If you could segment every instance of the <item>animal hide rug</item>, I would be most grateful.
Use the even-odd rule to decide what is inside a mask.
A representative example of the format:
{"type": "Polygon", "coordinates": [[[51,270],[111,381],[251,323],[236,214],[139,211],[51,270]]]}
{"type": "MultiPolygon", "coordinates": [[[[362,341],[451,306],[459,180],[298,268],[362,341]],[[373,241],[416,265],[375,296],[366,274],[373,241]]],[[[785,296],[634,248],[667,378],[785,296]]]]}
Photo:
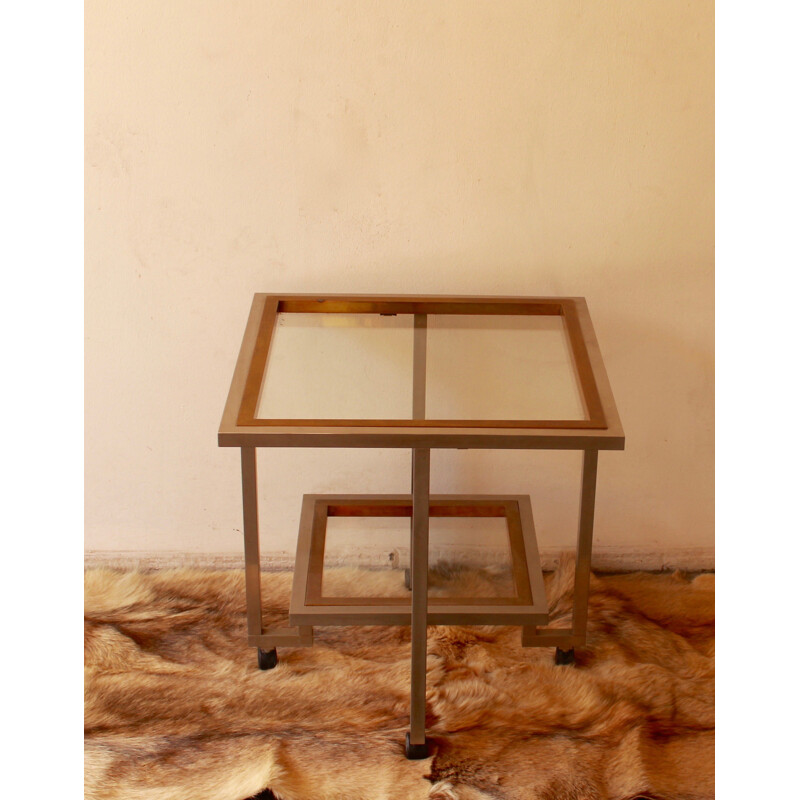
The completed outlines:
{"type": "MultiPolygon", "coordinates": [[[[521,648],[519,627],[430,627],[428,636],[427,721],[433,756],[421,761],[406,761],[403,743],[409,722],[410,652],[408,627],[317,627],[312,648],[280,648],[277,669],[259,671],[254,650],[246,646],[245,592],[242,572],[186,570],[146,573],[91,570],[86,573],[85,661],[86,797],[90,800],[241,800],[257,795],[292,800],[505,800],[706,800],[713,797],[714,715],[714,576],[636,575],[592,577],[588,640],[573,666],[555,666],[552,648],[521,648]]],[[[284,625],[292,576],[286,572],[262,575],[265,625],[284,625]]],[[[568,627],[574,564],[567,558],[547,583],[552,620],[568,627]]],[[[334,579],[357,595],[364,575],[343,567],[334,579]]],[[[370,581],[403,579],[389,570],[370,581]]]]}

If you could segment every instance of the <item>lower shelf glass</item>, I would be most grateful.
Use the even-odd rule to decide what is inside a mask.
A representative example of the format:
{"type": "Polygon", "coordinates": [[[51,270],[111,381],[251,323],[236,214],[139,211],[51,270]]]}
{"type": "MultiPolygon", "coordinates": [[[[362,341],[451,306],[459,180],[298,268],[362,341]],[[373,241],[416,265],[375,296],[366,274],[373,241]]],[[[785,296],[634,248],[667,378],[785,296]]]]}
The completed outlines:
{"type": "MultiPolygon", "coordinates": [[[[292,625],[409,625],[411,620],[411,594],[407,561],[412,507],[411,495],[304,495],[295,571],[289,618],[292,625]],[[359,566],[357,552],[346,547],[347,535],[364,530],[370,525],[370,532],[393,557],[388,569],[359,566]]],[[[443,495],[430,497],[428,624],[482,624],[547,625],[547,608],[530,503],[528,496],[443,495]],[[459,560],[447,559],[447,551],[460,539],[459,560]]]]}

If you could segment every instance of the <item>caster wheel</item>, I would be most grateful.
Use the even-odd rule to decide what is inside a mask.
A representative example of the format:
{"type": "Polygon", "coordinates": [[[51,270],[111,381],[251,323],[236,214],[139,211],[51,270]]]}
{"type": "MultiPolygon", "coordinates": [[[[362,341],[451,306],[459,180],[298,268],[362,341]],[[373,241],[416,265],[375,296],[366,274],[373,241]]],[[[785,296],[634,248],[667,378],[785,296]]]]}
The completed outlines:
{"type": "Polygon", "coordinates": [[[574,647],[566,651],[556,647],[555,660],[556,665],[572,665],[575,661],[574,647]]]}
{"type": "Polygon", "coordinates": [[[278,663],[277,650],[274,648],[270,650],[266,651],[260,648],[258,650],[258,665],[261,670],[268,670],[276,667],[278,663]]]}
{"type": "Polygon", "coordinates": [[[425,744],[410,744],[410,733],[407,731],[405,739],[405,750],[406,758],[410,760],[415,760],[424,759],[429,757],[429,748],[427,738],[425,744]]]}
{"type": "Polygon", "coordinates": [[[276,796],[271,790],[267,788],[254,795],[246,800],[279,800],[276,796]]]}
{"type": "Polygon", "coordinates": [[[412,587],[411,582],[411,571],[408,567],[404,571],[404,584],[406,589],[410,591],[412,587]]]}

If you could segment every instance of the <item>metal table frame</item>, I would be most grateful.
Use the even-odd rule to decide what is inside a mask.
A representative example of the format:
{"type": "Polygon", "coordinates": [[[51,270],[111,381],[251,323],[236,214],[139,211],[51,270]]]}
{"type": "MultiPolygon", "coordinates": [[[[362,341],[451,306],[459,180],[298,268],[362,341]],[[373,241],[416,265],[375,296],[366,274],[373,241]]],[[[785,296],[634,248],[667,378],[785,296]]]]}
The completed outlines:
{"type": "MultiPolygon", "coordinates": [[[[307,621],[323,618],[323,624],[353,624],[354,614],[333,613],[316,616],[305,606],[306,574],[316,506],[324,505],[319,495],[304,497],[298,563],[304,561],[302,574],[293,591],[294,626],[265,630],[262,623],[256,456],[257,447],[345,447],[406,448],[412,451],[411,495],[393,497],[395,504],[407,502],[411,507],[411,611],[390,615],[376,606],[361,608],[358,624],[411,624],[411,674],[410,729],[406,736],[406,756],[419,759],[428,756],[425,728],[427,624],[475,624],[477,619],[493,624],[522,624],[522,646],[557,647],[557,662],[568,663],[574,647],[584,645],[586,637],[598,450],[623,450],[624,435],[584,297],[554,298],[255,294],[218,435],[218,445],[241,449],[248,644],[259,648],[259,662],[263,669],[278,662],[273,648],[313,645],[313,626],[307,621]],[[480,449],[563,449],[583,451],[583,462],[572,625],[569,629],[548,628],[544,593],[530,581],[535,597],[524,615],[498,619],[499,606],[457,605],[446,620],[428,607],[428,540],[431,503],[444,501],[430,495],[430,452],[437,448],[480,449]],[[426,339],[428,314],[529,314],[562,315],[568,336],[586,415],[583,420],[425,420],[426,339]],[[258,419],[257,410],[274,326],[279,312],[409,314],[414,316],[413,399],[411,420],[258,419]]],[[[521,555],[529,572],[541,579],[532,518],[526,521],[526,546],[521,555]]],[[[449,499],[475,509],[485,497],[463,496],[449,499]]],[[[345,501],[373,503],[381,497],[348,496],[345,501]]]]}

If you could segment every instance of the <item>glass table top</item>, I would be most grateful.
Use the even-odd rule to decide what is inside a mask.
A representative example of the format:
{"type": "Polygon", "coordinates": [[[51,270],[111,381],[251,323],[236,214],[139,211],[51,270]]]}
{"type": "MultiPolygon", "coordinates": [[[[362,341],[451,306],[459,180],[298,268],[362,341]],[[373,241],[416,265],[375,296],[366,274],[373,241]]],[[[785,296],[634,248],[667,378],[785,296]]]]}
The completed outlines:
{"type": "Polygon", "coordinates": [[[220,432],[234,445],[246,441],[238,436],[261,432],[259,442],[272,430],[286,429],[286,436],[316,436],[312,431],[365,429],[370,436],[383,429],[391,437],[431,428],[431,435],[445,437],[453,429],[516,431],[528,437],[555,431],[544,445],[552,444],[552,435],[614,438],[601,446],[616,449],[625,443],[583,298],[452,298],[429,296],[256,295],[220,432]]]}
{"type": "MultiPolygon", "coordinates": [[[[423,420],[489,420],[560,419],[581,420],[586,418],[562,316],[433,315],[427,315],[423,420]]],[[[336,419],[413,420],[414,358],[414,315],[278,313],[256,413],[258,419],[336,419]]]]}

